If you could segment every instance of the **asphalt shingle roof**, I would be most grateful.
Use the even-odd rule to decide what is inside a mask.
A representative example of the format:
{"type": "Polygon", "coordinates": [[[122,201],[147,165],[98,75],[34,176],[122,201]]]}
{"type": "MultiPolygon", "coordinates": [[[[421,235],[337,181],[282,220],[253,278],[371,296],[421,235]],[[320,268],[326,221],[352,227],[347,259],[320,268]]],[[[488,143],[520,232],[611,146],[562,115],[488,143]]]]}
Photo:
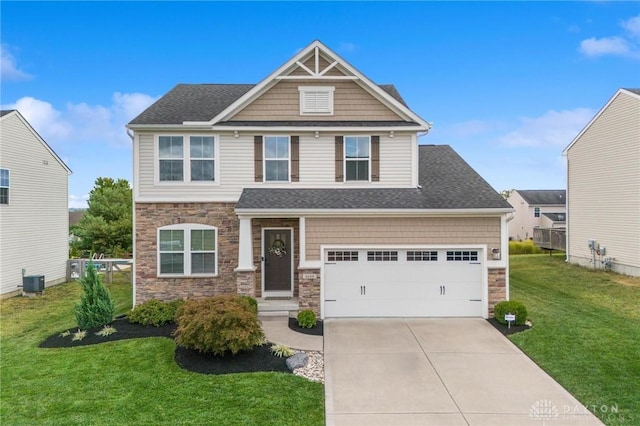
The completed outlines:
{"type": "Polygon", "coordinates": [[[565,222],[566,220],[566,213],[543,213],[543,217],[544,216],[555,222],[565,222]]]}
{"type": "Polygon", "coordinates": [[[15,110],[0,110],[0,117],[4,116],[5,115],[14,111],[15,110]]]}
{"type": "MultiPolygon", "coordinates": [[[[206,121],[210,120],[254,87],[254,84],[178,84],[172,89],[130,122],[129,124],[181,124],[185,121],[206,121]]],[[[382,89],[399,102],[406,106],[405,102],[393,85],[378,85],[382,89]]],[[[305,125],[306,121],[292,121],[293,125],[305,125]]],[[[401,122],[404,126],[408,122],[401,122]]],[[[238,125],[238,122],[232,123],[238,125]]]]}
{"type": "Polygon", "coordinates": [[[511,209],[511,206],[450,147],[446,145],[426,145],[420,147],[419,179],[421,188],[390,188],[288,189],[266,188],[248,188],[244,190],[237,204],[237,209],[416,209],[494,209],[498,208],[511,209]]]}
{"type": "Polygon", "coordinates": [[[516,190],[529,205],[566,205],[566,190],[516,190]]]}
{"type": "Polygon", "coordinates": [[[628,88],[623,89],[634,93],[640,95],[640,89],[628,88]]]}

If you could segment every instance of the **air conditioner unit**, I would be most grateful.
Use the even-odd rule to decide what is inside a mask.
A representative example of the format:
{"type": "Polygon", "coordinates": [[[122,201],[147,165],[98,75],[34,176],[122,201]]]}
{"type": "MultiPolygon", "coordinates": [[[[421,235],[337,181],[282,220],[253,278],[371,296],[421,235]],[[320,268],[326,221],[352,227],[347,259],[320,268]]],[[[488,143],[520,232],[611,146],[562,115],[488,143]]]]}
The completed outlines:
{"type": "Polygon", "coordinates": [[[30,275],[23,277],[23,292],[30,293],[36,293],[44,291],[45,283],[45,275],[30,275]]]}

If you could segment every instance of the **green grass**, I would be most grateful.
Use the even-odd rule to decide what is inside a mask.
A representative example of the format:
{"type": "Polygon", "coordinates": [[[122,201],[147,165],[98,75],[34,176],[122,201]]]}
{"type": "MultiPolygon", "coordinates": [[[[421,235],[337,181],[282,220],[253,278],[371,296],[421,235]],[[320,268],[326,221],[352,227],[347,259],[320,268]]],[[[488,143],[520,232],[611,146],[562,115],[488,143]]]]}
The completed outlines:
{"type": "Polygon", "coordinates": [[[542,249],[534,245],[533,240],[529,240],[519,241],[511,240],[513,241],[509,241],[509,255],[534,254],[540,254],[544,252],[542,249]]]}
{"type": "Polygon", "coordinates": [[[608,272],[592,270],[564,263],[564,255],[510,256],[510,278],[511,298],[524,302],[534,327],[530,330],[511,336],[510,339],[603,421],[611,425],[640,425],[640,278],[632,278],[608,272]]]}
{"type": "MultiPolygon", "coordinates": [[[[180,369],[174,361],[174,341],[164,338],[151,338],[119,341],[84,347],[56,349],[41,349],[36,346],[48,336],[74,326],[73,306],[80,298],[81,291],[79,283],[68,283],[46,289],[43,297],[31,298],[19,297],[0,301],[1,326],[0,333],[0,424],[5,425],[22,425],[31,424],[54,425],[86,424],[97,425],[164,425],[168,424],[255,425],[324,425],[324,386],[293,375],[278,373],[233,374],[220,376],[191,373],[180,369]]],[[[121,279],[108,286],[115,300],[118,313],[124,313],[131,308],[131,286],[121,279]]]]}

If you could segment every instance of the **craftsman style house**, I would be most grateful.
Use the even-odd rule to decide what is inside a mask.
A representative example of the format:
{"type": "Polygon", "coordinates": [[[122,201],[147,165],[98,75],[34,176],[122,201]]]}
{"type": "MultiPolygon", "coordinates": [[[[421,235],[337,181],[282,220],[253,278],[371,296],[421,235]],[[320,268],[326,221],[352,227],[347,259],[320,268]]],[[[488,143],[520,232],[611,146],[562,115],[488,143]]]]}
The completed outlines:
{"type": "Polygon", "coordinates": [[[508,297],[507,216],[513,208],[448,146],[419,145],[418,138],[428,132],[431,125],[408,107],[394,86],[374,83],[319,41],[313,42],[258,84],[179,84],[127,125],[133,140],[135,216],[135,303],[154,298],[165,300],[230,293],[248,294],[258,298],[295,298],[301,309],[310,308],[324,317],[372,316],[490,316],[495,303],[508,297]]]}

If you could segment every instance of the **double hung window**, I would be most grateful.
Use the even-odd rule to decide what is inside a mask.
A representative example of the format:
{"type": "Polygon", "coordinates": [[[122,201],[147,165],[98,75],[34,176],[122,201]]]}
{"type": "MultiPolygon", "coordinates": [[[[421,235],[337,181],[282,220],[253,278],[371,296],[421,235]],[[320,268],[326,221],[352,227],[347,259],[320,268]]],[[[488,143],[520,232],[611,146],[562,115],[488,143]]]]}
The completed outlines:
{"type": "Polygon", "coordinates": [[[212,136],[190,136],[186,138],[183,136],[158,136],[158,152],[159,168],[158,179],[162,182],[169,182],[173,181],[184,182],[195,182],[200,181],[207,182],[211,182],[215,181],[215,138],[212,136]]]}
{"type": "Polygon", "coordinates": [[[216,251],[217,243],[217,231],[215,227],[195,224],[182,224],[163,227],[158,229],[158,275],[178,275],[182,276],[205,275],[217,275],[217,267],[216,251]]]}
{"type": "Polygon", "coordinates": [[[344,138],[345,152],[345,181],[370,181],[370,138],[367,136],[347,136],[344,138]]]}

